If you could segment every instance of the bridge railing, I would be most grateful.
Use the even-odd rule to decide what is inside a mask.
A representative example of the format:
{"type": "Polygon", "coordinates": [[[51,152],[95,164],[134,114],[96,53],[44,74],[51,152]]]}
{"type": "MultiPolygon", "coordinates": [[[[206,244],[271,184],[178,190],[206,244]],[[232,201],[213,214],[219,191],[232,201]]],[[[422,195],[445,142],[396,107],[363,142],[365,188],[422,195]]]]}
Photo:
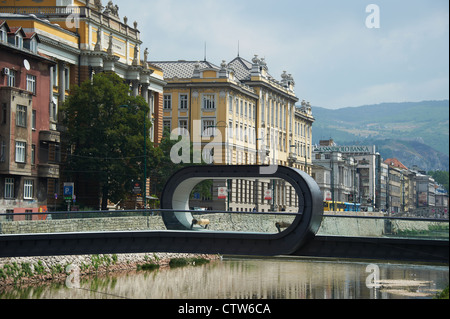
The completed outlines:
{"type": "MultiPolygon", "coordinates": [[[[163,231],[167,230],[162,218],[162,214],[174,212],[171,210],[153,209],[155,210],[82,211],[71,212],[26,213],[0,214],[0,235],[17,234],[89,232],[138,231],[163,231]]],[[[449,219],[441,219],[393,217],[352,215],[325,215],[317,235],[352,237],[382,237],[414,239],[449,240],[449,219]]],[[[192,227],[201,228],[205,231],[260,233],[278,233],[287,229],[299,213],[281,212],[253,212],[185,210],[192,214],[192,227]]]]}

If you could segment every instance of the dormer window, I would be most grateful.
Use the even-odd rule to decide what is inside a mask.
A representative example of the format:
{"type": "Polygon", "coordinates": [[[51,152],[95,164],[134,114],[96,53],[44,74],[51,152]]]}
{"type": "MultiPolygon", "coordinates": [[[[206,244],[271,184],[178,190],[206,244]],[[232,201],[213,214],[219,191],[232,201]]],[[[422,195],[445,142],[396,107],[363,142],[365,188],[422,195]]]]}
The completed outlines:
{"type": "Polygon", "coordinates": [[[1,28],[0,31],[0,42],[6,42],[7,40],[7,33],[5,29],[6,28],[1,28]]]}
{"type": "Polygon", "coordinates": [[[30,40],[30,51],[34,53],[37,53],[37,43],[36,38],[35,40],[34,38],[30,40]]]}
{"type": "Polygon", "coordinates": [[[24,48],[23,47],[23,39],[20,35],[16,35],[15,38],[15,46],[20,49],[24,48]]]}

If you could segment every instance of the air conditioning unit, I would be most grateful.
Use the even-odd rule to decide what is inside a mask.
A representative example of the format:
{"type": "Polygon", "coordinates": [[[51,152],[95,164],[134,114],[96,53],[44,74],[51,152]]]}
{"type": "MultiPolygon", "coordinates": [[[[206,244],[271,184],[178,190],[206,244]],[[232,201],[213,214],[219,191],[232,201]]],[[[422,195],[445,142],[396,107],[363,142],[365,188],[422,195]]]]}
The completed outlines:
{"type": "Polygon", "coordinates": [[[2,74],[6,76],[9,76],[10,74],[10,69],[8,68],[3,68],[2,70],[2,74]]]}

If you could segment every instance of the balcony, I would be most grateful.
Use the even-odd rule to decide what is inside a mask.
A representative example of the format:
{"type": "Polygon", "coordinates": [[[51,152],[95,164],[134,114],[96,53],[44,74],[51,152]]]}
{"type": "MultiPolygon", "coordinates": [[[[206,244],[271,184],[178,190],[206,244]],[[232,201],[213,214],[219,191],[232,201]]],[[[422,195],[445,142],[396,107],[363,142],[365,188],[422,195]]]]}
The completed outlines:
{"type": "Polygon", "coordinates": [[[59,173],[59,165],[51,164],[39,164],[38,167],[38,173],[39,177],[48,178],[55,178],[55,179],[59,178],[60,174],[59,173]]]}
{"type": "Polygon", "coordinates": [[[60,132],[54,131],[40,131],[39,134],[39,138],[40,142],[49,143],[55,143],[59,144],[60,142],[60,132]]]}
{"type": "Polygon", "coordinates": [[[297,154],[293,152],[290,152],[289,155],[288,160],[292,162],[295,162],[297,159],[297,154]]]}

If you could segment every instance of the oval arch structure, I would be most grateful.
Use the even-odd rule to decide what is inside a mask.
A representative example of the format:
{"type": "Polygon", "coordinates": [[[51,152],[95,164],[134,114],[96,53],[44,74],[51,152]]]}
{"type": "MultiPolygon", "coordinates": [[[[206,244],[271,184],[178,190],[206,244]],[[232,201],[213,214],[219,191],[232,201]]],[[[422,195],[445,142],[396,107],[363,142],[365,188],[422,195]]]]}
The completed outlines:
{"type": "Polygon", "coordinates": [[[312,177],[300,170],[294,168],[282,166],[263,166],[251,165],[223,166],[193,166],[184,168],[175,173],[166,183],[161,200],[161,209],[174,212],[163,212],[163,220],[168,230],[180,232],[180,236],[184,235],[192,245],[199,244],[203,245],[203,249],[211,253],[253,255],[273,255],[291,254],[313,239],[320,228],[323,216],[323,200],[319,187],[312,177]],[[256,233],[213,231],[206,230],[199,226],[193,226],[193,213],[188,212],[190,195],[195,186],[202,181],[211,179],[215,180],[242,179],[246,178],[265,179],[281,179],[289,183],[295,191],[298,197],[298,211],[292,224],[280,233],[256,233]]]}

